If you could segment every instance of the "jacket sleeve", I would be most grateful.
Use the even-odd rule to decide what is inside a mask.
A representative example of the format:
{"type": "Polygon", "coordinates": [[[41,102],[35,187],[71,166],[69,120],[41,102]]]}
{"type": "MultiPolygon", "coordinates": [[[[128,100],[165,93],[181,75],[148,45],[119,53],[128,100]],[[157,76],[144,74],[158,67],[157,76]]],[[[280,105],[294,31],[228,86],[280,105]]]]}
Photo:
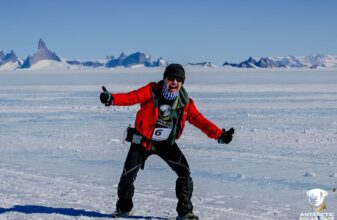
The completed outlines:
{"type": "Polygon", "coordinates": [[[113,105],[120,106],[128,106],[136,104],[141,104],[151,98],[151,83],[148,84],[136,90],[126,93],[115,93],[111,94],[113,98],[112,103],[113,105]]]}
{"type": "Polygon", "coordinates": [[[198,110],[195,105],[193,100],[191,99],[188,101],[190,102],[187,114],[187,120],[193,125],[198,128],[210,138],[216,139],[221,135],[222,131],[222,130],[213,123],[203,116],[198,110]]]}

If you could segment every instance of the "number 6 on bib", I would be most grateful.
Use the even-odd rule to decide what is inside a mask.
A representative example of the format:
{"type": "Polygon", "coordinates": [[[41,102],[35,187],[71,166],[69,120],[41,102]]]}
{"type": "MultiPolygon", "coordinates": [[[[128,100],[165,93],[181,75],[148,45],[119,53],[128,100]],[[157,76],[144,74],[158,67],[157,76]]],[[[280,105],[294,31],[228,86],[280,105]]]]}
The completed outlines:
{"type": "Polygon", "coordinates": [[[154,132],[153,133],[152,140],[158,141],[162,141],[167,140],[172,130],[171,128],[155,128],[154,132]]]}

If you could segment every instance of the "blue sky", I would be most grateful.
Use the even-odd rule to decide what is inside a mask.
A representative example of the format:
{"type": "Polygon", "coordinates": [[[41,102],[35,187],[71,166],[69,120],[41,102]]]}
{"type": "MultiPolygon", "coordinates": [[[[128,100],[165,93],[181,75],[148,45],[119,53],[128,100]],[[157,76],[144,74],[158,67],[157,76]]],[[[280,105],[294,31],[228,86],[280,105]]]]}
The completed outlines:
{"type": "Polygon", "coordinates": [[[284,0],[280,1],[272,0],[210,0],[206,1],[190,0],[173,0],[167,1],[147,0],[143,1],[135,0],[116,1],[112,0],[59,0],[55,1],[39,0],[0,0],[0,18],[1,22],[0,49],[8,53],[12,48],[22,60],[37,50],[37,43],[40,38],[44,39],[49,49],[55,52],[61,57],[68,59],[96,59],[105,58],[108,54],[117,56],[123,51],[128,54],[138,51],[152,54],[153,60],[161,56],[168,61],[182,63],[208,61],[220,65],[226,61],[233,62],[238,62],[250,57],[300,55],[307,55],[319,53],[337,55],[337,0],[284,0]]]}

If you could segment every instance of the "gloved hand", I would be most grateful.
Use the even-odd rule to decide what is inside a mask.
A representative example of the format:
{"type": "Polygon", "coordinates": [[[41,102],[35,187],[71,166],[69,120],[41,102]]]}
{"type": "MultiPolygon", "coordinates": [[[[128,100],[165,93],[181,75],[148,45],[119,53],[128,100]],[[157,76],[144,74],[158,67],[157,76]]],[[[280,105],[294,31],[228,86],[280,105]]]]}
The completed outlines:
{"type": "Polygon", "coordinates": [[[111,100],[112,102],[113,98],[110,92],[103,86],[102,89],[103,91],[100,95],[100,101],[104,104],[106,105],[104,106],[110,106],[111,104],[111,100]]]}
{"type": "Polygon", "coordinates": [[[227,132],[224,128],[222,134],[220,135],[218,139],[218,143],[223,144],[225,143],[226,144],[230,143],[232,140],[234,132],[235,131],[234,128],[230,128],[227,132]]]}

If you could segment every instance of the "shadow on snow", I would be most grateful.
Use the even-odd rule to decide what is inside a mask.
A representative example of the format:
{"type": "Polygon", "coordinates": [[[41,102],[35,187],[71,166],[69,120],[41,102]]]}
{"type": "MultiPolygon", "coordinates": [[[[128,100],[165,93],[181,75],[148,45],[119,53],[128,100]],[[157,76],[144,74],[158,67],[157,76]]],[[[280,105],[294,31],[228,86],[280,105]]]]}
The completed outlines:
{"type": "MultiPolygon", "coordinates": [[[[0,206],[0,214],[2,214],[8,212],[17,212],[27,214],[57,214],[69,216],[82,216],[100,218],[112,218],[112,214],[103,214],[98,212],[92,211],[82,210],[71,208],[56,208],[43,206],[31,205],[17,205],[11,208],[1,208],[0,206]]],[[[147,219],[170,220],[166,218],[147,216],[131,216],[126,218],[131,219],[147,219]]]]}

